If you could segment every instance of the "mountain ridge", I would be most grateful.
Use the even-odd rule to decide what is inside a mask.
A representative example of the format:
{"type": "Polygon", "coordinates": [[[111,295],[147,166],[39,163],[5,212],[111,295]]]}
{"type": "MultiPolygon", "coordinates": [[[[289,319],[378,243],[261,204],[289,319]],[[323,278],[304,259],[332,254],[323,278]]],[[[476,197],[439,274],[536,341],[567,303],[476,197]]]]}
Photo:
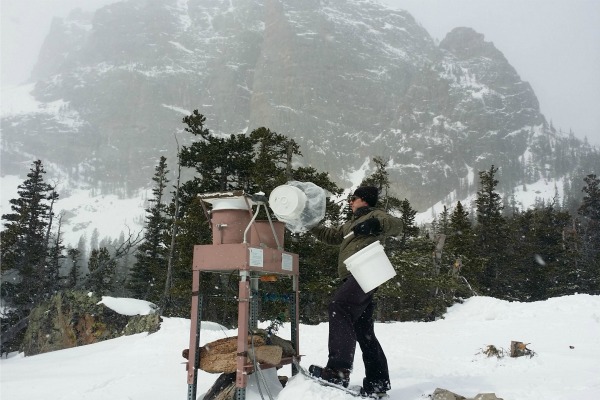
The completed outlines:
{"type": "MultiPolygon", "coordinates": [[[[167,155],[173,161],[176,145],[172,135],[182,129],[181,113],[197,109],[207,117],[206,126],[216,134],[244,133],[264,125],[299,142],[304,157],[298,161],[329,172],[343,186],[351,183],[347,176],[371,156],[387,158],[394,190],[423,210],[457,190],[460,198],[477,190],[466,178],[470,169],[485,170],[492,164],[501,167],[499,177],[505,189],[541,179],[575,175],[584,158],[597,166],[597,150],[554,130],[539,110],[539,104],[529,83],[523,82],[500,50],[471,28],[455,28],[437,46],[427,32],[405,11],[391,10],[372,1],[313,1],[307,2],[238,0],[231,3],[217,0],[150,2],[131,0],[108,5],[91,14],[73,11],[67,20],[55,20],[31,79],[35,82],[34,97],[48,112],[2,116],[2,170],[15,174],[31,154],[60,166],[70,177],[99,187],[102,192],[132,194],[147,183],[159,155],[167,155]]],[[[193,139],[178,136],[184,144],[193,139]]]]}

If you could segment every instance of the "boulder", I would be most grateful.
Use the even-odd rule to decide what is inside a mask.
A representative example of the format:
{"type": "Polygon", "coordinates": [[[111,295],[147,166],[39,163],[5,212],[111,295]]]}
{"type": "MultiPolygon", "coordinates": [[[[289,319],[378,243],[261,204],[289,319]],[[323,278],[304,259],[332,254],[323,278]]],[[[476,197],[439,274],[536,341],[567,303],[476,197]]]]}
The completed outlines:
{"type": "Polygon", "coordinates": [[[89,344],[126,335],[144,332],[153,333],[159,329],[161,320],[158,314],[126,316],[118,313],[102,304],[98,304],[102,299],[92,293],[81,291],[67,291],[58,293],[32,310],[29,317],[29,322],[21,348],[27,356],[89,344]]]}
{"type": "Polygon", "coordinates": [[[436,388],[433,394],[429,395],[430,400],[503,400],[497,397],[494,393],[482,393],[478,394],[473,398],[468,398],[452,392],[446,389],[436,388]]]}

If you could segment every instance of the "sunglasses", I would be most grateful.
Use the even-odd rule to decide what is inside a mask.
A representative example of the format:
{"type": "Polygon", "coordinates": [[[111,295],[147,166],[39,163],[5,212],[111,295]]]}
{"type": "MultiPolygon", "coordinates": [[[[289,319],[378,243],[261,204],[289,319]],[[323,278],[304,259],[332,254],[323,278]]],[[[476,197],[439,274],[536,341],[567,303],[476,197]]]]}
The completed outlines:
{"type": "Polygon", "coordinates": [[[352,202],[355,201],[361,197],[355,196],[351,196],[348,198],[348,202],[352,202]]]}

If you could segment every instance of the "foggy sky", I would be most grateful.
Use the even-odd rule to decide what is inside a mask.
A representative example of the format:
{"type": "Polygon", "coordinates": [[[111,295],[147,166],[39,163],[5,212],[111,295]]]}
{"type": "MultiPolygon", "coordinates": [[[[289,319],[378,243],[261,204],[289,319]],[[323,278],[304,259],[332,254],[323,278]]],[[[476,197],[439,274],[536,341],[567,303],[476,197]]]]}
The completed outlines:
{"type": "MultiPolygon", "coordinates": [[[[471,27],[481,33],[501,51],[523,79],[531,84],[539,100],[542,113],[558,128],[566,132],[572,130],[578,138],[587,137],[590,143],[600,147],[600,54],[600,0],[378,0],[384,4],[409,11],[435,39],[440,40],[454,27],[463,26],[471,27]]],[[[20,84],[27,80],[49,27],[53,16],[66,16],[70,10],[77,7],[90,10],[117,0],[0,0],[1,28],[1,43],[0,50],[2,87],[20,84]]]]}

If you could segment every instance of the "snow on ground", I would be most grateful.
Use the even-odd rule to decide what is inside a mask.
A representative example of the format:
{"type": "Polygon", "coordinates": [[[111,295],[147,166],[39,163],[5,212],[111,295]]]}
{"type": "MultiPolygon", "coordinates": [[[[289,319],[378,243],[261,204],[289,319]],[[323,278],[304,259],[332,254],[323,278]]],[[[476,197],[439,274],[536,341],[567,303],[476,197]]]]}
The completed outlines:
{"type": "Polygon", "coordinates": [[[127,298],[116,298],[108,296],[103,296],[101,301],[97,304],[102,304],[114,311],[122,315],[132,316],[137,315],[147,315],[153,313],[157,308],[157,306],[147,301],[127,298]]]}
{"type": "MultiPolygon", "coordinates": [[[[376,332],[388,358],[392,380],[391,400],[423,400],[439,386],[466,396],[492,391],[506,400],[594,400],[600,397],[600,297],[581,294],[531,303],[508,302],[486,297],[474,297],[449,309],[444,319],[432,322],[377,323],[376,332]],[[522,341],[537,354],[531,358],[488,358],[480,352],[489,344],[508,350],[512,340],[522,341]]],[[[13,400],[47,399],[52,400],[144,400],[187,399],[186,372],[181,350],[188,347],[190,323],[188,319],[164,318],[161,329],[153,334],[138,334],[86,346],[28,357],[13,353],[0,361],[0,398],[13,400]]],[[[354,398],[336,389],[323,387],[300,375],[293,377],[285,388],[278,387],[273,369],[264,372],[274,398],[281,400],[349,400],[354,398]]],[[[302,365],[325,364],[327,351],[327,322],[315,326],[301,325],[300,330],[300,353],[304,355],[302,365]]],[[[202,323],[201,344],[237,334],[237,330],[227,330],[215,323],[202,323]]],[[[198,399],[213,384],[218,375],[200,372],[198,382],[198,399]]],[[[360,384],[365,372],[358,349],[350,384],[360,384]]],[[[257,400],[261,398],[254,378],[247,394],[247,400],[257,400]]],[[[289,337],[291,327],[287,323],[278,334],[283,337],[289,337]]],[[[104,297],[105,301],[118,303],[121,308],[127,301],[104,297]]],[[[290,376],[290,369],[287,365],[277,373],[290,376]]],[[[262,394],[268,399],[264,386],[262,394]]]]}

